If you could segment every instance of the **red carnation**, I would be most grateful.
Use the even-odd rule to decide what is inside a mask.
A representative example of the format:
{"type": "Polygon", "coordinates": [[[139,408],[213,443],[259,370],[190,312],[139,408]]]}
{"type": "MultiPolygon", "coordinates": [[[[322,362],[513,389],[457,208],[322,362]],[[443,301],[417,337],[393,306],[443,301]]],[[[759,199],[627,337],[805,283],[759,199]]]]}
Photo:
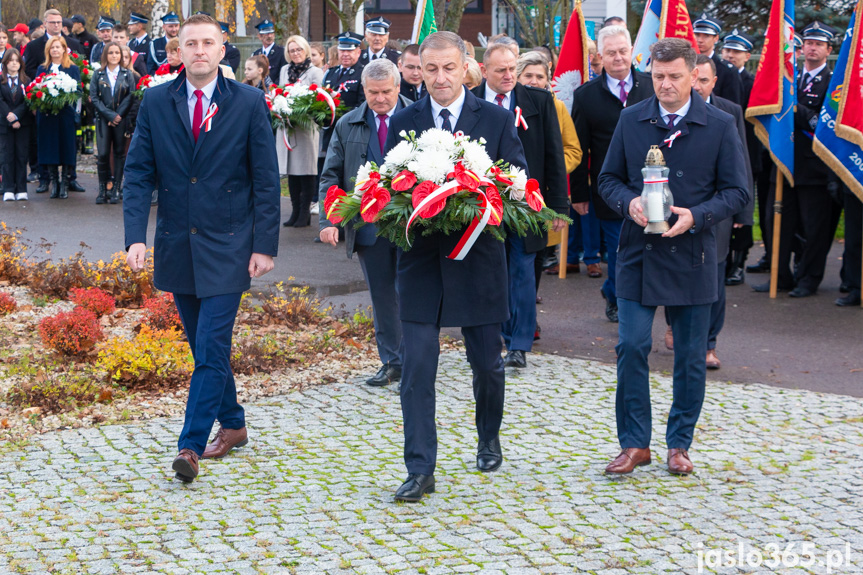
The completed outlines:
{"type": "Polygon", "coordinates": [[[82,65],[85,66],[89,66],[89,64],[88,60],[83,60],[82,65]]]}
{"type": "Polygon", "coordinates": [[[78,53],[74,52],[72,52],[71,55],[71,57],[76,59],[80,58],[80,55],[78,53]]]}
{"type": "MultiPolygon", "coordinates": [[[[422,201],[439,187],[433,181],[427,180],[420,183],[414,190],[412,194],[412,204],[415,210],[419,206],[422,201]]],[[[438,214],[444,209],[446,201],[445,198],[437,201],[427,204],[424,209],[420,212],[418,216],[425,219],[431,218],[438,214]]]]}
{"type": "Polygon", "coordinates": [[[538,212],[542,210],[546,205],[539,189],[539,185],[537,179],[529,179],[526,185],[525,200],[531,208],[538,212]]]}
{"type": "Polygon", "coordinates": [[[501,196],[495,188],[487,187],[485,192],[488,202],[487,206],[491,211],[490,217],[488,223],[491,225],[498,226],[502,223],[503,213],[503,202],[501,196]]]}
{"type": "Polygon", "coordinates": [[[324,204],[324,206],[326,217],[331,223],[336,224],[340,223],[342,221],[342,217],[335,211],[339,203],[347,196],[346,192],[337,186],[333,185],[328,189],[324,204]]]}
{"type": "Polygon", "coordinates": [[[279,96],[283,94],[283,90],[280,88],[276,88],[274,92],[276,96],[279,96]]]}
{"type": "Polygon", "coordinates": [[[326,100],[326,99],[323,94],[319,93],[317,93],[316,96],[316,101],[321,102],[325,102],[326,100]]]}
{"type": "Polygon", "coordinates": [[[361,201],[361,217],[365,222],[372,223],[376,221],[380,212],[386,205],[390,201],[391,197],[389,193],[386,189],[379,186],[375,186],[365,192],[361,201]]]}
{"type": "Polygon", "coordinates": [[[391,188],[395,191],[399,192],[406,191],[413,187],[417,181],[416,175],[407,170],[403,170],[392,179],[391,188]]]}
{"type": "Polygon", "coordinates": [[[37,93],[37,98],[41,99],[44,98],[44,93],[40,91],[40,92],[37,93]]]}
{"type": "Polygon", "coordinates": [[[362,185],[360,185],[359,190],[366,191],[376,186],[381,178],[381,174],[378,172],[370,172],[368,180],[361,182],[357,183],[362,185]]]}
{"type": "Polygon", "coordinates": [[[315,92],[313,91],[317,91],[318,87],[317,84],[312,84],[308,86],[308,88],[309,90],[315,92]]]}

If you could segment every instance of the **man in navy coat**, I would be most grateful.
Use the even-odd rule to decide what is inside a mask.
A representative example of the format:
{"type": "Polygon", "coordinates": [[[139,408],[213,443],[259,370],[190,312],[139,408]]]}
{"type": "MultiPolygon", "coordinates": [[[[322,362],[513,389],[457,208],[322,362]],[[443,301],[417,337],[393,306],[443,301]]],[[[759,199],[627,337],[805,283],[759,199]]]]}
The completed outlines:
{"type": "Polygon", "coordinates": [[[250,287],[250,279],[271,271],[278,244],[280,186],[268,109],[262,91],[223,78],[218,66],[224,54],[220,25],[209,15],[197,14],[186,20],[180,32],[181,54],[185,69],[174,82],[148,90],[141,106],[126,165],[127,181],[124,202],[127,261],[132,270],[143,269],[151,192],[158,187],[160,197],[155,234],[155,287],[173,294],[195,361],[184,422],[178,443],[179,454],[172,465],[179,479],[190,483],[198,474],[198,457],[218,457],[247,442],[243,407],[237,402],[236,389],[230,365],[232,330],[242,293],[250,287]],[[216,418],[222,426],[213,442],[205,446],[216,418]]]}
{"type": "Polygon", "coordinates": [[[617,292],[619,313],[618,374],[616,405],[618,437],[623,452],[606,467],[606,473],[630,473],[636,466],[650,463],[651,413],[648,358],[656,306],[667,306],[674,335],[673,401],[667,422],[668,471],[677,474],[689,474],[693,468],[688,452],[704,398],[706,370],[705,358],[711,305],[717,298],[717,263],[715,225],[745,208],[751,197],[747,185],[743,147],[733,117],[708,104],[694,92],[696,53],[687,41],[680,39],[662,39],[652,46],[652,78],[656,95],[626,109],[621,114],[599,178],[599,191],[604,201],[624,218],[617,259],[617,292]],[[641,204],[645,159],[651,145],[660,145],[667,165],[669,186],[674,198],[669,230],[662,234],[644,234],[647,221],[641,204]]]}
{"type": "MultiPolygon", "coordinates": [[[[425,236],[417,233],[411,249],[402,253],[397,264],[397,278],[404,349],[401,394],[405,438],[404,455],[409,477],[395,494],[396,501],[417,501],[426,493],[434,492],[437,443],[435,420],[435,385],[439,353],[439,334],[441,326],[460,326],[465,339],[468,360],[472,367],[474,396],[477,403],[476,421],[478,434],[477,467],[482,471],[493,471],[501,465],[503,457],[498,436],[503,413],[505,380],[502,357],[501,324],[509,318],[505,245],[489,234],[482,233],[467,256],[461,261],[447,259],[459,240],[460,232],[448,236],[438,233],[425,236]]],[[[462,132],[474,139],[486,138],[486,152],[493,161],[503,160],[523,169],[527,166],[523,149],[509,111],[479,99],[462,86],[467,67],[465,43],[453,32],[438,32],[427,36],[420,49],[425,84],[430,96],[395,114],[390,121],[386,150],[392,149],[400,139],[399,133],[415,131],[416,135],[433,128],[462,132]]]]}

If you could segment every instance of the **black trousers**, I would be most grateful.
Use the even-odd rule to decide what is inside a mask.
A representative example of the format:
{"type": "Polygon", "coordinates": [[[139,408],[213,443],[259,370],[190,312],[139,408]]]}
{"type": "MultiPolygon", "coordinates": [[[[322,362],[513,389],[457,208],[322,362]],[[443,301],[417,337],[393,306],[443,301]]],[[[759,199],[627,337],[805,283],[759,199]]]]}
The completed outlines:
{"type": "Polygon", "coordinates": [[[861,268],[863,268],[863,227],[863,203],[848,188],[844,186],[845,232],[845,244],[843,259],[844,279],[850,290],[861,290],[861,268]]]}
{"type": "MultiPolygon", "coordinates": [[[[834,202],[824,184],[820,186],[799,185],[793,188],[786,186],[783,193],[783,202],[780,238],[778,270],[779,274],[778,282],[779,288],[788,289],[796,285],[813,291],[817,289],[823,279],[826,261],[832,243],[831,224],[834,202]],[[798,226],[802,227],[806,241],[799,263],[796,277],[791,268],[791,253],[793,249],[794,236],[798,226]]],[[[771,205],[776,192],[771,192],[771,205]]]]}
{"type": "MultiPolygon", "coordinates": [[[[403,367],[400,393],[404,426],[404,457],[408,473],[432,475],[436,466],[437,444],[435,413],[435,385],[439,355],[440,325],[402,321],[402,331],[404,346],[403,367]]],[[[497,323],[462,328],[468,358],[473,374],[473,390],[476,403],[476,422],[479,440],[490,441],[498,435],[502,420],[504,403],[505,374],[502,357],[501,325],[497,323]]]]}
{"type": "Polygon", "coordinates": [[[27,175],[27,164],[29,156],[29,150],[32,127],[27,124],[17,129],[8,128],[6,133],[1,138],[3,148],[2,157],[2,169],[3,191],[7,193],[27,193],[26,179],[27,175]]]}
{"type": "MultiPolygon", "coordinates": [[[[769,199],[774,196],[775,190],[775,180],[772,179],[771,174],[775,169],[767,168],[758,173],[755,177],[757,203],[757,207],[759,218],[759,226],[761,230],[763,242],[765,247],[766,259],[769,262],[772,256],[773,222],[773,206],[769,199]]],[[[768,163],[763,165],[771,167],[772,163],[768,152],[764,152],[768,163]]],[[[762,157],[762,163],[766,160],[762,157]]]]}
{"type": "Polygon", "coordinates": [[[100,117],[96,120],[97,144],[97,170],[100,183],[107,183],[112,178],[110,157],[113,150],[114,160],[114,169],[113,178],[115,182],[121,182],[126,154],[126,142],[125,138],[126,126],[126,120],[122,121],[116,126],[111,126],[108,121],[100,117]]]}

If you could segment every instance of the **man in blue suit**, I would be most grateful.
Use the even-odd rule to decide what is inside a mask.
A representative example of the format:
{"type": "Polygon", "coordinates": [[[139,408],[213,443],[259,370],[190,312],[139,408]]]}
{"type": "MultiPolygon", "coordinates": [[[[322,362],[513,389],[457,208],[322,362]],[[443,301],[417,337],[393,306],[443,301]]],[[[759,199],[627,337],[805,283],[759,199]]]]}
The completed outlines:
{"type": "MultiPolygon", "coordinates": [[[[365,97],[364,102],[339,120],[334,128],[320,180],[319,203],[323,207],[328,189],[334,185],[349,192],[353,190],[355,177],[360,167],[370,160],[382,166],[389,122],[395,113],[410,105],[411,101],[399,95],[400,75],[396,65],[385,57],[372,62],[363,68],[361,79],[365,97]]],[[[376,345],[382,365],[376,374],[366,381],[368,385],[383,386],[401,379],[403,350],[396,281],[396,268],[398,249],[389,239],[376,236],[376,225],[369,224],[356,228],[350,224],[345,228],[346,252],[350,259],[355,251],[359,258],[372,301],[376,345]]],[[[339,231],[327,218],[326,210],[320,209],[320,241],[336,247],[339,240],[339,231]]]]}
{"type": "Polygon", "coordinates": [[[604,201],[624,218],[617,259],[617,291],[619,315],[618,374],[616,405],[618,437],[623,452],[605,468],[608,474],[630,473],[637,466],[650,463],[651,415],[648,356],[651,350],[651,333],[656,306],[667,306],[674,337],[673,401],[667,423],[668,470],[675,474],[691,474],[693,467],[688,452],[704,398],[706,371],[705,357],[711,305],[717,298],[717,263],[715,226],[743,209],[750,200],[742,142],[732,116],[708,104],[694,92],[696,53],[687,41],[680,39],[661,39],[651,49],[654,96],[622,111],[599,178],[599,191],[604,201]],[[669,170],[668,183],[674,198],[669,230],[662,234],[644,234],[647,222],[640,196],[644,184],[642,170],[650,146],[659,144],[669,170]]]}
{"type": "MultiPolygon", "coordinates": [[[[397,279],[404,348],[401,394],[405,439],[404,456],[409,476],[395,494],[395,500],[414,502],[435,489],[434,469],[436,465],[435,386],[439,353],[439,334],[441,326],[461,326],[473,373],[473,390],[477,405],[476,420],[478,434],[477,467],[484,472],[496,470],[502,463],[502,452],[498,436],[503,414],[505,384],[500,325],[509,318],[505,245],[489,234],[481,234],[467,256],[461,262],[447,258],[458,242],[461,234],[444,235],[437,233],[426,236],[417,233],[412,249],[402,252],[397,265],[397,279]]],[[[438,32],[428,36],[419,48],[424,80],[430,94],[392,117],[388,131],[386,151],[397,145],[402,131],[420,133],[433,128],[462,132],[475,140],[486,139],[486,152],[493,161],[503,160],[525,170],[526,165],[524,151],[509,111],[478,98],[462,86],[467,67],[465,43],[453,32],[438,32]]]]}
{"type": "Polygon", "coordinates": [[[172,465],[178,479],[190,483],[198,474],[198,457],[219,457],[247,442],[243,407],[237,402],[236,389],[230,365],[232,330],[242,293],[250,287],[250,279],[271,271],[278,244],[280,185],[268,109],[262,91],[223,78],[218,66],[225,53],[218,22],[206,14],[196,14],[185,21],[180,33],[181,54],[185,69],[175,81],[149,90],[141,106],[126,165],[127,180],[124,203],[127,262],[133,271],[144,267],[151,190],[158,188],[160,197],[155,234],[155,287],[173,294],[195,361],[183,427],[178,442],[179,453],[172,465]],[[206,443],[216,418],[222,426],[209,448],[206,443]]]}

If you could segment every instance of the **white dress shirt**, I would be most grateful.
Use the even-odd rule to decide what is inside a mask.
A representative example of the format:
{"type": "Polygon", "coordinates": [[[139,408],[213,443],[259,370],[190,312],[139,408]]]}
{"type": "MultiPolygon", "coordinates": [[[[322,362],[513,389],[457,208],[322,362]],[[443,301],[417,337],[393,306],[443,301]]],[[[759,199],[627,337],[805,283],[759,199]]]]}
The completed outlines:
{"type": "Polygon", "coordinates": [[[112,92],[113,93],[115,89],[117,79],[120,69],[119,65],[115,67],[113,73],[110,68],[106,66],[106,74],[108,77],[112,92]]]}
{"type": "MultiPolygon", "coordinates": [[[[397,105],[385,114],[385,119],[387,128],[389,128],[389,123],[391,118],[394,114],[397,107],[397,105]]],[[[375,116],[375,125],[376,129],[380,129],[380,123],[381,121],[379,115],[373,111],[372,112],[375,116]]]]}
{"type": "MultiPolygon", "coordinates": [[[[450,122],[454,130],[460,116],[465,100],[465,89],[463,86],[461,92],[457,99],[446,108],[450,113],[450,122]]],[[[443,119],[440,115],[440,111],[445,108],[439,104],[430,96],[429,96],[433,118],[436,128],[443,129],[443,119]]]]}
{"type": "MultiPolygon", "coordinates": [[[[620,88],[620,80],[614,78],[606,73],[606,81],[610,92],[614,95],[619,98],[620,88]]],[[[624,81],[626,91],[627,95],[631,92],[634,82],[631,71],[630,71],[624,81]]]]}
{"type": "Polygon", "coordinates": [[[659,108],[661,116],[663,120],[667,125],[668,122],[668,115],[672,113],[677,115],[675,122],[675,127],[679,126],[681,119],[686,116],[690,108],[692,103],[691,96],[685,105],[675,112],[670,112],[665,109],[660,103],[659,108]]]}
{"type": "MultiPolygon", "coordinates": [[[[203,112],[202,119],[209,107],[217,82],[217,78],[214,78],[212,81],[201,89],[203,93],[202,100],[202,108],[203,112]]],[[[188,98],[187,101],[190,121],[190,125],[192,125],[197,98],[193,92],[197,89],[186,79],[186,86],[188,98]]]]}
{"type": "MultiPolygon", "coordinates": [[[[485,100],[493,104],[497,105],[495,99],[498,93],[491,89],[486,82],[485,91],[485,100]]],[[[509,93],[504,94],[504,98],[502,102],[502,107],[508,110],[512,109],[511,108],[511,92],[507,92],[509,93]]]]}

